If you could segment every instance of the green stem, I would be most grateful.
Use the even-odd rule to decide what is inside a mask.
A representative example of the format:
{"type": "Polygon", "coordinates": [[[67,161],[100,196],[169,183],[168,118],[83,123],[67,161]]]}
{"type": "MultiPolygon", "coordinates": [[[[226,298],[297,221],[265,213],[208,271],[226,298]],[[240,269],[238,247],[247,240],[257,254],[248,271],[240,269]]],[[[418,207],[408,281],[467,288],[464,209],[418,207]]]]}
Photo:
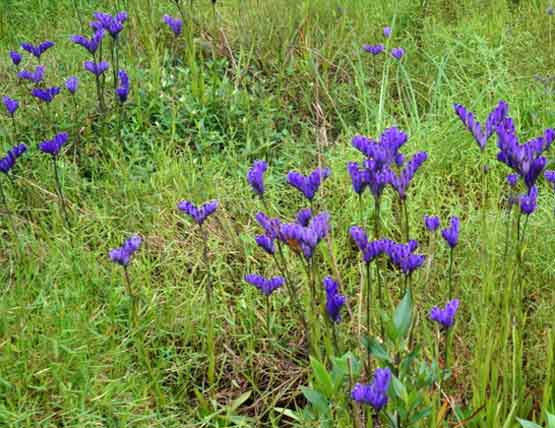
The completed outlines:
{"type": "MultiPolygon", "coordinates": [[[[371,310],[372,304],[371,297],[372,299],[371,286],[371,268],[370,263],[366,263],[366,271],[367,287],[366,292],[367,292],[366,296],[367,318],[367,333],[368,341],[370,341],[371,329],[371,310]]],[[[368,374],[370,374],[371,360],[371,353],[370,348],[371,347],[367,346],[367,362],[368,374]]]]}
{"type": "Polygon", "coordinates": [[[269,337],[270,335],[271,337],[271,322],[270,318],[271,314],[271,306],[270,297],[268,294],[266,297],[266,323],[269,337]]]}
{"type": "Polygon", "coordinates": [[[448,279],[449,283],[448,284],[448,299],[451,300],[452,296],[452,286],[453,278],[452,274],[453,268],[453,260],[454,248],[450,246],[449,264],[448,279]]]}
{"type": "Polygon", "coordinates": [[[5,208],[7,214],[14,238],[15,239],[19,241],[17,233],[14,219],[11,211],[8,205],[7,199],[3,188],[2,179],[0,179],[0,197],[5,208]]]}
{"type": "Polygon", "coordinates": [[[405,242],[409,241],[410,232],[410,228],[408,212],[407,200],[405,199],[401,201],[404,216],[405,230],[405,242]]]}
{"type": "Polygon", "coordinates": [[[56,187],[59,198],[61,208],[66,225],[70,230],[71,225],[67,211],[66,206],[65,198],[64,197],[60,179],[58,166],[57,163],[57,156],[53,156],[52,159],[54,167],[56,187]]]}
{"type": "Polygon", "coordinates": [[[208,366],[208,371],[207,375],[209,387],[210,387],[214,384],[215,374],[215,362],[214,329],[212,313],[212,306],[213,290],[211,272],[208,254],[208,235],[206,230],[199,226],[204,243],[203,256],[205,265],[207,272],[207,282],[205,287],[206,295],[206,313],[208,325],[207,326],[207,344],[208,366]]]}

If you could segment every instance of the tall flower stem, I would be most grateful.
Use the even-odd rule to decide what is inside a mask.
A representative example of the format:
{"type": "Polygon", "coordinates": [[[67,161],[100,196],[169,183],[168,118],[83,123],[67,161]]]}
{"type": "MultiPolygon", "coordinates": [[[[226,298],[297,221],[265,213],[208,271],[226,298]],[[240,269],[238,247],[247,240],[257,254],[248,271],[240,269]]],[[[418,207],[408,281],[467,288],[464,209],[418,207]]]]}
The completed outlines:
{"type": "MultiPolygon", "coordinates": [[[[375,196],[374,222],[374,240],[380,239],[380,212],[381,200],[380,196],[375,196]]],[[[382,298],[382,284],[380,270],[380,262],[379,257],[376,261],[376,273],[378,289],[377,295],[378,305],[378,310],[382,310],[383,301],[382,298]]],[[[385,340],[383,321],[380,315],[379,317],[380,321],[380,331],[382,340],[385,340]]]]}
{"type": "Polygon", "coordinates": [[[448,286],[448,299],[451,300],[452,296],[452,292],[453,274],[453,270],[454,248],[450,248],[449,260],[448,281],[449,281],[448,286]]]}
{"type": "MultiPolygon", "coordinates": [[[[371,330],[371,310],[372,304],[371,281],[371,268],[370,263],[366,263],[366,271],[367,287],[366,292],[367,324],[367,334],[368,340],[370,340],[371,330]]],[[[370,348],[371,347],[367,346],[367,369],[369,374],[371,370],[370,368],[371,362],[371,353],[370,348]]]]}
{"type": "Polygon", "coordinates": [[[97,75],[95,77],[97,96],[99,104],[99,112],[102,113],[106,110],[105,105],[103,99],[103,93],[102,93],[100,77],[101,76],[97,75]]]}
{"type": "Polygon", "coordinates": [[[341,352],[338,339],[337,331],[337,327],[335,322],[332,322],[332,333],[334,348],[335,354],[336,356],[340,356],[341,354],[341,352]]]}
{"type": "Polygon", "coordinates": [[[215,355],[213,323],[212,310],[213,287],[211,273],[210,264],[208,256],[208,235],[206,230],[199,226],[204,243],[203,256],[207,274],[207,282],[205,287],[206,295],[206,305],[207,329],[207,343],[208,365],[208,369],[207,376],[209,387],[214,384],[215,374],[215,355]]]}
{"type": "Polygon", "coordinates": [[[404,224],[405,228],[404,233],[405,231],[405,237],[404,235],[405,243],[409,241],[410,232],[410,228],[408,211],[407,200],[405,199],[401,201],[404,218],[404,224]]]}
{"type": "Polygon", "coordinates": [[[58,166],[57,160],[57,156],[53,156],[52,159],[55,175],[56,188],[59,198],[61,208],[66,225],[70,230],[71,225],[67,211],[66,204],[61,184],[58,166]]]}
{"type": "Polygon", "coordinates": [[[271,336],[271,319],[270,321],[271,313],[271,306],[270,295],[266,296],[266,323],[267,327],[268,335],[271,336]]]}

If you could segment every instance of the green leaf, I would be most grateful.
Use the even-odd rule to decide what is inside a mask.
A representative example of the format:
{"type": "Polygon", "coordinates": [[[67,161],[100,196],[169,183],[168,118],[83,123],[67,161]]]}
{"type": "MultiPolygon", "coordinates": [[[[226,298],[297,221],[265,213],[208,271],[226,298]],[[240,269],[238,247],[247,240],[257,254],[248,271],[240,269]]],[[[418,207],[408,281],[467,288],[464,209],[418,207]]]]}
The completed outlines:
{"type": "Polygon", "coordinates": [[[310,362],[313,372],[317,389],[323,393],[326,397],[331,399],[334,394],[334,389],[333,382],[331,376],[325,367],[321,362],[314,358],[310,356],[310,362]]]}
{"type": "Polygon", "coordinates": [[[302,390],[304,396],[314,407],[321,415],[327,414],[329,411],[329,403],[327,399],[323,395],[317,391],[311,388],[303,387],[302,390]]]}
{"type": "Polygon", "coordinates": [[[551,412],[546,411],[547,421],[547,428],[555,428],[555,414],[549,413],[551,412]]]}
{"type": "Polygon", "coordinates": [[[379,360],[383,362],[393,362],[387,351],[384,347],[377,339],[373,337],[367,338],[366,337],[363,339],[363,343],[367,350],[369,350],[372,355],[379,360]]]}
{"type": "Polygon", "coordinates": [[[394,391],[398,398],[399,398],[406,404],[408,404],[409,399],[406,387],[404,385],[397,377],[393,376],[392,379],[392,383],[394,391]]]}
{"type": "Polygon", "coordinates": [[[275,407],[274,410],[278,413],[288,417],[298,422],[302,421],[301,420],[301,417],[296,413],[292,410],[287,408],[275,407]]]}
{"type": "Polygon", "coordinates": [[[238,409],[245,401],[247,401],[250,396],[252,392],[250,390],[242,394],[231,403],[229,407],[234,411],[238,409]]]}
{"type": "Polygon", "coordinates": [[[542,428],[541,426],[533,422],[528,420],[524,420],[517,417],[517,420],[523,428],[542,428]]]}
{"type": "Polygon", "coordinates": [[[342,388],[344,380],[348,373],[348,355],[342,355],[344,356],[332,359],[332,367],[331,376],[333,384],[334,390],[334,394],[338,392],[342,388]]]}
{"type": "Polygon", "coordinates": [[[412,318],[412,312],[413,308],[412,301],[412,297],[410,289],[409,289],[397,307],[394,314],[393,321],[399,337],[405,337],[408,333],[410,326],[412,318]]]}

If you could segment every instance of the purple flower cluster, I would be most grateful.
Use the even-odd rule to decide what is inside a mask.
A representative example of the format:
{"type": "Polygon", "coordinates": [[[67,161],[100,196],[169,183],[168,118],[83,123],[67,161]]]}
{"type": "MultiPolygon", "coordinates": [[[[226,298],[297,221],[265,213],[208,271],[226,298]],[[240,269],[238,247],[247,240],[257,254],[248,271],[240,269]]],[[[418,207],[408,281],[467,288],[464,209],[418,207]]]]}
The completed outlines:
{"type": "Polygon", "coordinates": [[[252,166],[249,170],[247,174],[247,180],[250,185],[255,193],[261,197],[264,195],[265,188],[264,185],[264,174],[268,167],[267,162],[263,160],[256,160],[252,166]]]}
{"type": "Polygon", "coordinates": [[[133,235],[130,239],[126,240],[122,246],[111,250],[109,254],[109,257],[111,261],[120,265],[124,267],[127,267],[133,254],[139,249],[142,243],[142,238],[137,235],[133,235]]]}
{"type": "Polygon", "coordinates": [[[183,25],[183,21],[179,18],[176,18],[168,15],[164,15],[163,18],[164,23],[167,25],[174,34],[176,38],[177,37],[181,34],[183,25]]]}
{"type": "Polygon", "coordinates": [[[301,192],[308,200],[312,201],[322,182],[327,178],[328,178],[331,172],[329,168],[318,168],[309,175],[305,176],[295,171],[288,172],[287,179],[289,184],[301,192]]]}
{"type": "Polygon", "coordinates": [[[21,46],[22,49],[28,52],[34,56],[38,59],[40,59],[41,55],[47,50],[54,46],[56,44],[53,42],[48,40],[43,42],[36,46],[30,43],[22,43],[21,46]]]}
{"type": "Polygon", "coordinates": [[[341,295],[339,291],[339,285],[329,276],[323,279],[323,284],[325,289],[326,295],[326,311],[329,317],[332,322],[337,323],[341,320],[341,309],[344,305],[346,301],[345,296],[341,295]]]}
{"type": "Polygon", "coordinates": [[[366,233],[362,227],[356,226],[350,227],[350,235],[353,240],[362,254],[365,265],[371,262],[376,258],[385,252],[385,244],[386,240],[382,239],[375,240],[373,241],[369,241],[366,233]]]}
{"type": "Polygon", "coordinates": [[[17,66],[21,63],[22,59],[22,57],[20,53],[12,50],[12,51],[9,52],[9,55],[12,62],[15,66],[17,66]]]}
{"type": "Polygon", "coordinates": [[[440,226],[440,221],[439,217],[435,216],[429,216],[425,215],[423,219],[424,220],[424,224],[426,229],[431,232],[435,232],[440,226]]]}
{"type": "Polygon", "coordinates": [[[61,91],[60,87],[40,88],[37,87],[32,89],[31,95],[40,100],[46,103],[51,103],[54,99],[61,91]]]}
{"type": "Polygon", "coordinates": [[[447,329],[453,326],[455,320],[455,316],[459,306],[459,299],[453,299],[447,303],[443,309],[436,306],[431,309],[429,316],[430,320],[438,323],[442,328],[447,329]]]}
{"type": "Polygon", "coordinates": [[[71,95],[75,95],[79,85],[79,81],[77,77],[75,76],[71,76],[66,80],[65,85],[66,89],[70,92],[71,95]]]}
{"type": "Polygon", "coordinates": [[[13,117],[15,113],[19,107],[19,103],[17,100],[13,99],[8,96],[3,96],[3,103],[9,116],[13,117]]]}
{"type": "Polygon", "coordinates": [[[351,393],[352,399],[360,403],[370,405],[376,411],[380,411],[387,405],[388,399],[388,391],[391,379],[391,372],[389,368],[377,368],[372,381],[370,384],[356,384],[351,393]]]}
{"type": "Polygon", "coordinates": [[[35,71],[22,70],[18,72],[17,76],[21,79],[30,81],[36,84],[41,83],[44,77],[45,66],[40,65],[36,67],[35,71]]]}
{"type": "Polygon", "coordinates": [[[485,149],[487,142],[498,126],[508,115],[509,107],[505,101],[500,100],[498,104],[489,114],[486,120],[485,127],[475,119],[474,114],[466,109],[462,104],[454,104],[454,108],[455,112],[465,127],[472,135],[482,152],[485,149]]]}
{"type": "Polygon", "coordinates": [[[404,167],[398,175],[393,172],[390,178],[390,183],[392,187],[396,190],[402,200],[406,200],[406,192],[408,187],[414,176],[420,167],[427,159],[427,152],[418,152],[406,163],[404,167]]]}
{"type": "Polygon", "coordinates": [[[105,35],[105,31],[101,28],[100,28],[89,38],[82,35],[74,35],[70,37],[70,40],[76,44],[81,46],[85,48],[88,52],[94,55],[99,47],[105,35]]]}
{"type": "Polygon", "coordinates": [[[52,155],[54,158],[58,155],[61,149],[68,141],[69,137],[67,132],[57,133],[51,140],[45,140],[39,144],[39,149],[43,152],[52,155]]]}
{"type": "Polygon", "coordinates": [[[441,231],[443,237],[451,249],[455,248],[458,244],[460,228],[460,220],[457,216],[450,217],[450,222],[449,226],[441,231]]]}
{"type": "MultiPolygon", "coordinates": [[[[386,48],[384,44],[377,44],[373,45],[367,44],[363,44],[363,50],[375,56],[385,52],[386,48]]],[[[405,55],[405,50],[400,47],[396,47],[391,49],[390,53],[393,58],[399,60],[405,55]]],[[[383,36],[386,38],[390,38],[392,34],[392,30],[390,26],[386,26],[383,30],[383,36]]]]}
{"type": "Polygon", "coordinates": [[[218,201],[216,200],[210,201],[203,204],[198,207],[190,201],[184,200],[178,204],[178,209],[191,217],[192,220],[200,226],[201,226],[208,217],[215,212],[218,206],[218,201]]]}
{"type": "Polygon", "coordinates": [[[0,159],[0,172],[6,174],[12,169],[15,164],[16,160],[27,150],[27,146],[24,144],[20,144],[13,147],[8,151],[7,155],[0,159]]]}
{"type": "Polygon", "coordinates": [[[115,39],[117,38],[119,34],[123,29],[123,25],[128,18],[128,14],[124,11],[120,11],[114,16],[107,13],[99,12],[95,12],[93,15],[95,20],[90,23],[91,28],[92,28],[98,32],[102,29],[106,31],[115,39]]]}
{"type": "Polygon", "coordinates": [[[280,276],[273,277],[268,279],[260,275],[254,274],[247,274],[244,278],[246,282],[247,282],[256,287],[266,296],[270,296],[275,290],[279,288],[285,284],[285,279],[280,276]]]}
{"type": "Polygon", "coordinates": [[[127,73],[123,70],[119,70],[118,74],[119,84],[115,91],[119,101],[122,103],[126,102],[128,98],[130,86],[129,85],[129,79],[127,73]]]}
{"type": "Polygon", "coordinates": [[[110,65],[107,61],[96,62],[92,61],[86,61],[82,64],[84,65],[84,69],[95,75],[97,77],[103,74],[108,69],[110,65]]]}

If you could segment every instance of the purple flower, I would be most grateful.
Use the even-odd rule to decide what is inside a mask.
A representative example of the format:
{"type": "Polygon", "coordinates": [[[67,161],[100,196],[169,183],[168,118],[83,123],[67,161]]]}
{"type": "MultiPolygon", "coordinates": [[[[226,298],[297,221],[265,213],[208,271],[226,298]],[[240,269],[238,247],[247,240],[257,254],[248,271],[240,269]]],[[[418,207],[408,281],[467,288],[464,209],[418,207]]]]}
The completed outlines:
{"type": "Polygon", "coordinates": [[[455,316],[459,306],[459,299],[453,299],[446,304],[444,310],[436,306],[431,309],[429,316],[430,320],[437,322],[440,326],[446,330],[453,326],[455,320],[455,316]]]}
{"type": "Polygon", "coordinates": [[[479,146],[481,151],[485,149],[487,142],[499,124],[503,122],[508,115],[509,107],[507,103],[502,100],[498,102],[498,104],[489,114],[486,121],[485,130],[481,123],[476,120],[473,113],[469,111],[461,104],[454,104],[454,108],[455,112],[465,127],[472,135],[474,139],[479,146]]]}
{"type": "Polygon", "coordinates": [[[131,257],[140,247],[142,243],[142,238],[137,235],[133,235],[130,239],[126,240],[122,246],[111,250],[109,254],[110,260],[124,267],[127,267],[130,261],[131,257]]]}
{"type": "Polygon", "coordinates": [[[19,107],[19,103],[17,100],[13,99],[8,96],[3,96],[3,103],[9,116],[13,117],[15,113],[19,107]]]}
{"type": "Polygon", "coordinates": [[[297,223],[282,224],[277,237],[286,244],[294,251],[298,253],[302,252],[306,259],[310,259],[314,253],[316,247],[320,241],[326,237],[330,230],[329,221],[330,215],[326,212],[322,212],[312,218],[307,226],[303,226],[297,223]]]}
{"type": "Polygon", "coordinates": [[[425,215],[423,219],[424,219],[424,224],[426,229],[431,232],[435,232],[440,226],[440,220],[438,216],[429,216],[425,215]]]}
{"type": "Polygon", "coordinates": [[[382,44],[372,45],[366,44],[364,45],[363,46],[363,50],[375,56],[380,54],[384,52],[386,47],[382,44]]]}
{"type": "Polygon", "coordinates": [[[48,88],[33,88],[31,94],[31,95],[40,100],[47,103],[51,103],[54,99],[60,92],[60,87],[52,87],[48,88]]]}
{"type": "Polygon", "coordinates": [[[16,160],[27,150],[27,146],[24,144],[19,144],[8,151],[7,155],[0,159],[0,172],[7,174],[12,168],[15,164],[16,160]]]}
{"type": "Polygon", "coordinates": [[[12,62],[15,66],[18,66],[22,60],[22,57],[20,53],[12,50],[12,51],[9,52],[10,58],[12,62]]]}
{"type": "Polygon", "coordinates": [[[123,70],[119,70],[118,74],[119,84],[115,91],[116,95],[121,104],[127,101],[129,92],[129,79],[127,73],[123,70]]]}
{"type": "Polygon", "coordinates": [[[544,172],[544,176],[546,180],[550,183],[552,187],[555,187],[555,170],[547,170],[544,172]]]}
{"type": "Polygon", "coordinates": [[[357,162],[349,162],[347,168],[347,169],[351,178],[353,189],[357,194],[361,195],[364,191],[370,181],[368,171],[360,166],[357,162]]]}
{"type": "Polygon", "coordinates": [[[372,241],[369,241],[366,233],[362,227],[356,226],[350,227],[350,235],[362,254],[364,263],[368,264],[385,252],[384,240],[380,239],[372,241]]]}
{"type": "Polygon", "coordinates": [[[253,285],[259,289],[265,296],[270,296],[275,290],[279,288],[285,284],[285,279],[280,276],[273,277],[268,279],[256,274],[247,274],[244,278],[246,282],[253,285]]]}
{"type": "Polygon", "coordinates": [[[506,178],[508,185],[512,188],[514,188],[517,184],[519,179],[519,175],[517,174],[508,174],[506,178]]]}
{"type": "Polygon", "coordinates": [[[422,266],[425,260],[425,255],[414,254],[418,246],[417,241],[412,240],[404,244],[399,243],[389,240],[384,240],[383,244],[384,251],[388,256],[391,262],[399,268],[406,275],[410,275],[417,269],[422,266]]]}
{"type": "Polygon", "coordinates": [[[79,85],[79,81],[77,77],[75,76],[71,76],[66,80],[65,85],[66,89],[73,95],[75,94],[77,90],[79,85]]]}
{"type": "Polygon", "coordinates": [[[406,192],[408,187],[414,176],[420,167],[427,159],[427,152],[419,152],[413,156],[400,173],[399,176],[392,172],[390,184],[397,192],[402,200],[406,200],[406,192]]]}
{"type": "Polygon", "coordinates": [[[67,142],[69,137],[67,132],[63,132],[56,135],[50,140],[45,140],[39,144],[39,149],[43,152],[52,155],[54,158],[58,155],[61,149],[67,142]]]}
{"type": "Polygon", "coordinates": [[[40,59],[41,55],[47,50],[55,45],[55,43],[51,41],[45,41],[36,46],[30,43],[22,43],[21,46],[22,49],[30,53],[38,59],[40,59]]]}
{"type": "Polygon", "coordinates": [[[387,26],[385,28],[384,26],[383,33],[384,37],[389,38],[391,36],[392,32],[392,31],[391,27],[387,26]]]}
{"type": "Polygon", "coordinates": [[[257,235],[255,239],[257,244],[269,254],[272,255],[276,252],[275,251],[274,240],[271,238],[265,235],[257,235]]]}
{"type": "Polygon", "coordinates": [[[172,16],[167,15],[163,15],[163,20],[171,30],[174,34],[176,38],[177,37],[181,34],[183,25],[183,23],[181,19],[172,17],[172,16]]]}
{"type": "Polygon", "coordinates": [[[247,180],[250,185],[255,193],[261,197],[264,195],[265,188],[264,185],[264,174],[266,171],[268,166],[265,160],[255,160],[252,166],[249,170],[247,174],[247,180]]]}
{"type": "Polygon", "coordinates": [[[402,166],[404,160],[402,154],[398,150],[408,141],[408,135],[402,131],[395,127],[391,127],[384,130],[380,137],[379,142],[360,135],[353,137],[351,145],[365,155],[371,163],[372,169],[376,170],[380,170],[395,163],[398,166],[402,166]]]}
{"type": "Polygon", "coordinates": [[[325,289],[326,295],[326,311],[331,321],[335,323],[339,322],[341,318],[340,312],[346,301],[346,297],[339,293],[339,285],[329,276],[323,279],[323,284],[325,289]]]}
{"type": "Polygon", "coordinates": [[[38,66],[37,66],[34,72],[33,72],[26,70],[21,70],[17,75],[20,79],[27,80],[31,81],[36,84],[37,84],[43,81],[45,67],[41,65],[40,65],[38,66]]]}
{"type": "Polygon", "coordinates": [[[377,411],[379,411],[387,405],[388,399],[388,391],[391,378],[391,372],[389,368],[379,368],[375,371],[372,383],[368,384],[356,384],[351,393],[352,399],[360,403],[369,405],[377,411]]]}
{"type": "Polygon", "coordinates": [[[304,208],[300,210],[299,210],[296,217],[296,223],[304,227],[308,226],[311,220],[312,216],[312,212],[310,208],[304,208]]]}
{"type": "Polygon", "coordinates": [[[306,176],[294,171],[289,172],[287,176],[287,182],[301,192],[310,202],[314,197],[322,182],[329,176],[331,172],[329,168],[318,168],[309,175],[306,176]]]}
{"type": "Polygon", "coordinates": [[[458,217],[454,216],[450,218],[450,226],[446,228],[441,231],[443,237],[451,249],[456,247],[458,243],[460,226],[460,221],[458,217]]]}
{"type": "Polygon", "coordinates": [[[203,224],[207,217],[208,217],[215,212],[219,204],[217,200],[210,201],[203,204],[197,207],[192,203],[188,201],[184,200],[178,204],[178,209],[191,217],[193,221],[197,223],[200,227],[203,224]]]}
{"type": "Polygon", "coordinates": [[[123,30],[123,23],[127,20],[128,16],[127,12],[123,11],[113,16],[109,14],[101,12],[95,12],[93,15],[97,22],[92,22],[91,25],[94,29],[102,28],[108,32],[114,39],[118,37],[119,33],[123,30]]]}
{"type": "Polygon", "coordinates": [[[98,77],[99,76],[106,71],[109,67],[109,63],[105,61],[100,61],[102,62],[98,63],[91,61],[85,61],[83,64],[85,69],[93,74],[98,77]]]}
{"type": "Polygon", "coordinates": [[[405,51],[403,48],[399,47],[398,48],[394,48],[391,50],[391,54],[395,59],[399,60],[405,55],[405,51]]]}
{"type": "Polygon", "coordinates": [[[519,200],[519,204],[522,214],[529,215],[535,211],[537,207],[537,198],[538,194],[537,187],[533,185],[530,189],[528,193],[520,196],[519,200]]]}
{"type": "Polygon", "coordinates": [[[80,35],[75,35],[71,36],[70,40],[75,43],[87,49],[90,53],[94,55],[101,43],[104,37],[105,33],[103,29],[99,27],[95,32],[90,39],[84,36],[80,35]]]}
{"type": "Polygon", "coordinates": [[[255,217],[257,221],[264,230],[266,235],[273,240],[280,237],[281,221],[277,218],[270,218],[266,216],[263,212],[258,212],[255,217]]]}

